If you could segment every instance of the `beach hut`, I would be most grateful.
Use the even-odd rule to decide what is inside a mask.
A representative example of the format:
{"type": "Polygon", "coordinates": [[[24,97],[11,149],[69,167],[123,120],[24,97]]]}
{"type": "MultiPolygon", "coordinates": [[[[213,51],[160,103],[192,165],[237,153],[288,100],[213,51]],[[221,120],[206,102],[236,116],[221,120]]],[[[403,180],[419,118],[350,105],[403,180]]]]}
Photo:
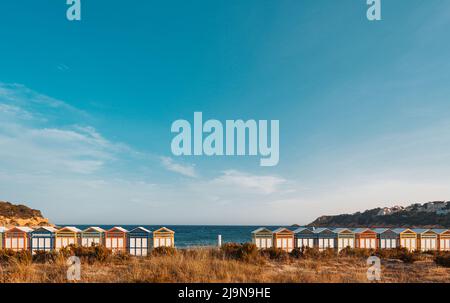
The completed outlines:
{"type": "Polygon", "coordinates": [[[392,230],[398,235],[399,246],[408,249],[409,251],[413,251],[417,249],[418,245],[417,244],[417,235],[413,230],[406,228],[396,228],[392,230]]]}
{"type": "Polygon", "coordinates": [[[128,231],[122,227],[118,227],[116,226],[105,232],[105,247],[112,250],[114,253],[125,252],[126,252],[127,236],[128,231]]]}
{"type": "Polygon", "coordinates": [[[440,251],[450,251],[450,230],[446,229],[434,229],[432,230],[438,234],[438,247],[440,251]]]}
{"type": "Polygon", "coordinates": [[[351,230],[347,228],[337,228],[332,231],[337,234],[337,247],[338,251],[340,251],[345,248],[349,247],[350,248],[355,248],[355,233],[351,230]]]}
{"type": "Polygon", "coordinates": [[[316,234],[311,229],[303,227],[294,230],[295,246],[295,247],[299,248],[310,247],[308,248],[313,248],[315,244],[316,234]]]}
{"type": "Polygon", "coordinates": [[[10,249],[16,251],[25,250],[29,249],[29,235],[28,235],[32,230],[31,228],[27,227],[14,227],[5,231],[3,235],[4,237],[4,246],[2,246],[6,249],[10,249]]]}
{"type": "Polygon", "coordinates": [[[274,247],[280,249],[281,249],[287,252],[291,252],[294,248],[294,232],[286,228],[279,228],[273,231],[273,239],[274,247]]]}
{"type": "Polygon", "coordinates": [[[264,227],[262,227],[257,229],[252,232],[252,242],[256,245],[258,249],[264,249],[271,248],[273,245],[273,235],[272,231],[264,227]]]}
{"type": "Polygon", "coordinates": [[[174,238],[174,236],[175,232],[165,227],[161,227],[161,228],[153,232],[153,246],[154,248],[159,247],[175,247],[174,238]]]}
{"type": "Polygon", "coordinates": [[[393,231],[393,230],[386,228],[376,228],[372,230],[375,231],[377,235],[378,243],[378,247],[382,249],[392,249],[397,248],[399,244],[398,239],[398,234],[393,231]]]}
{"type": "Polygon", "coordinates": [[[38,251],[50,251],[54,249],[54,244],[56,228],[49,226],[44,226],[38,228],[34,230],[29,233],[30,239],[30,248],[33,255],[38,251]]]}
{"type": "Polygon", "coordinates": [[[438,234],[434,231],[430,229],[412,229],[417,235],[417,248],[421,251],[433,251],[438,250],[438,234]]]}
{"type": "Polygon", "coordinates": [[[316,243],[315,247],[316,247],[321,251],[328,249],[333,249],[336,247],[337,235],[331,229],[325,228],[317,228],[313,231],[316,237],[316,243]]]}
{"type": "Polygon", "coordinates": [[[378,245],[377,244],[377,234],[375,231],[368,228],[357,228],[352,231],[355,233],[355,247],[359,248],[368,249],[377,249],[378,245]]]}
{"type": "Polygon", "coordinates": [[[75,227],[71,226],[67,226],[59,229],[55,232],[55,249],[57,250],[61,249],[70,245],[78,245],[79,243],[79,236],[81,232],[81,230],[75,227]]]}
{"type": "Polygon", "coordinates": [[[31,253],[34,254],[38,251],[52,251],[55,247],[55,233],[57,229],[51,226],[41,226],[34,230],[29,233],[30,239],[30,245],[31,253]]]}
{"type": "Polygon", "coordinates": [[[80,233],[81,245],[85,247],[89,247],[93,246],[102,245],[104,244],[104,238],[105,230],[99,227],[93,226],[85,229],[80,233]]]}
{"type": "Polygon", "coordinates": [[[4,235],[3,235],[7,229],[6,227],[0,226],[0,249],[3,249],[4,235]]]}
{"type": "Polygon", "coordinates": [[[143,227],[138,227],[131,230],[128,234],[128,247],[130,255],[141,256],[147,256],[150,248],[151,238],[151,231],[143,227]]]}

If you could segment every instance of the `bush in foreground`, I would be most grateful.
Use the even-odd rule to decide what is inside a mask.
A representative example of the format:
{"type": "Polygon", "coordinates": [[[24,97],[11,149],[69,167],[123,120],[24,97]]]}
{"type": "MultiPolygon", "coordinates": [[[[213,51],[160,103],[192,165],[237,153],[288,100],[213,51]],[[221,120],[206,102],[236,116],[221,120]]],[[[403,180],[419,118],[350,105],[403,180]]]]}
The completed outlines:
{"type": "Polygon", "coordinates": [[[436,255],[434,259],[435,263],[440,266],[446,267],[450,267],[450,253],[448,252],[444,253],[441,253],[436,255]]]}
{"type": "Polygon", "coordinates": [[[221,248],[222,253],[224,254],[225,258],[243,261],[248,262],[252,262],[259,261],[260,257],[258,250],[255,244],[251,243],[238,244],[236,243],[225,243],[221,248]]]}
{"type": "Polygon", "coordinates": [[[161,246],[162,247],[157,247],[152,250],[151,255],[156,256],[173,256],[177,254],[177,252],[176,248],[171,247],[161,246]]]}

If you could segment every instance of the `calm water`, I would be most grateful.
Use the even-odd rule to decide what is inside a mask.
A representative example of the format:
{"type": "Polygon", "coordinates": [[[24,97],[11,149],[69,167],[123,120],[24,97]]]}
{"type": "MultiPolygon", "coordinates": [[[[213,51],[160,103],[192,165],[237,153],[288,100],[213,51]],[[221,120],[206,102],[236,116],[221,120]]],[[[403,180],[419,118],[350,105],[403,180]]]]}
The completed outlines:
{"type": "MultiPolygon", "coordinates": [[[[194,226],[190,225],[188,226],[178,225],[174,226],[168,225],[166,227],[174,231],[175,231],[175,246],[180,248],[194,246],[213,246],[217,245],[217,239],[218,235],[222,235],[222,243],[231,242],[243,243],[243,242],[251,242],[251,232],[262,226],[194,226]]],[[[62,224],[58,226],[75,226],[82,230],[92,226],[98,226],[106,230],[107,230],[113,227],[112,225],[68,225],[62,224]]],[[[160,228],[161,226],[144,225],[142,226],[152,231],[160,228]]],[[[137,225],[122,225],[122,227],[128,230],[138,227],[137,225]]],[[[280,226],[264,226],[273,230],[280,226]]]]}

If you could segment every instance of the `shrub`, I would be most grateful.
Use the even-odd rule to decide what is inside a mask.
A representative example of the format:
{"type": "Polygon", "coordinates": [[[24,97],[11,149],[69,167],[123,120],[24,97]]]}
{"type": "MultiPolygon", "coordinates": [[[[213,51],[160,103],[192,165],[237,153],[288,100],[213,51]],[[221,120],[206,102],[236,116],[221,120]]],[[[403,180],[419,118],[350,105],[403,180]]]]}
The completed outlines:
{"type": "Polygon", "coordinates": [[[258,252],[258,249],[255,244],[251,243],[238,244],[236,243],[226,243],[220,248],[226,258],[248,262],[258,261],[260,256],[258,252]]]}
{"type": "Polygon", "coordinates": [[[88,247],[80,246],[71,246],[70,249],[73,255],[77,256],[78,257],[84,261],[86,261],[91,264],[95,262],[99,262],[102,263],[107,261],[111,259],[112,252],[111,250],[103,246],[97,245],[88,247]]]}
{"type": "Polygon", "coordinates": [[[34,255],[32,256],[33,262],[42,263],[52,263],[56,262],[58,255],[59,254],[55,251],[36,251],[34,255]]]}
{"type": "Polygon", "coordinates": [[[172,256],[177,254],[177,250],[175,248],[171,247],[161,246],[162,247],[157,247],[152,250],[151,255],[156,256],[172,256]]]}
{"type": "Polygon", "coordinates": [[[380,249],[375,252],[375,255],[381,258],[395,259],[399,259],[405,263],[413,263],[418,260],[420,259],[420,253],[418,252],[411,252],[405,248],[395,248],[393,249],[380,249]]]}
{"type": "Polygon", "coordinates": [[[304,257],[304,253],[305,249],[303,248],[296,248],[294,249],[289,253],[290,257],[297,259],[299,259],[304,257]]]}
{"type": "Polygon", "coordinates": [[[272,260],[281,261],[286,261],[289,257],[288,253],[278,248],[268,248],[260,251],[261,255],[272,260]]]}
{"type": "Polygon", "coordinates": [[[446,252],[448,253],[445,253],[437,254],[434,259],[435,263],[438,265],[445,267],[450,267],[450,253],[446,252]]]}
{"type": "Polygon", "coordinates": [[[375,251],[371,249],[355,248],[346,247],[339,252],[339,256],[352,257],[363,258],[367,258],[374,254],[375,251]]]}
{"type": "Polygon", "coordinates": [[[0,263],[10,263],[15,262],[23,264],[30,264],[32,261],[31,253],[29,251],[23,250],[18,251],[14,251],[10,249],[6,249],[4,250],[0,250],[0,263]]]}

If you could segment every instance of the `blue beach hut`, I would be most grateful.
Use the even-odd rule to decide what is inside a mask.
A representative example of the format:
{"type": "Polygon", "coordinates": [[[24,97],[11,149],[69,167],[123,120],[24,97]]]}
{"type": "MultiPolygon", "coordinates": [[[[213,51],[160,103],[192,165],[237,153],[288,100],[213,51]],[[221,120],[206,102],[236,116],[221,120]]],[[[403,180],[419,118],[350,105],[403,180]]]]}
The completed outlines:
{"type": "Polygon", "coordinates": [[[38,251],[50,251],[54,249],[55,233],[57,230],[56,228],[49,226],[45,226],[37,228],[29,233],[30,237],[30,248],[33,255],[38,251]]]}
{"type": "Polygon", "coordinates": [[[128,242],[129,254],[137,256],[147,256],[150,248],[151,238],[151,231],[143,227],[138,227],[128,232],[128,242]]]}

